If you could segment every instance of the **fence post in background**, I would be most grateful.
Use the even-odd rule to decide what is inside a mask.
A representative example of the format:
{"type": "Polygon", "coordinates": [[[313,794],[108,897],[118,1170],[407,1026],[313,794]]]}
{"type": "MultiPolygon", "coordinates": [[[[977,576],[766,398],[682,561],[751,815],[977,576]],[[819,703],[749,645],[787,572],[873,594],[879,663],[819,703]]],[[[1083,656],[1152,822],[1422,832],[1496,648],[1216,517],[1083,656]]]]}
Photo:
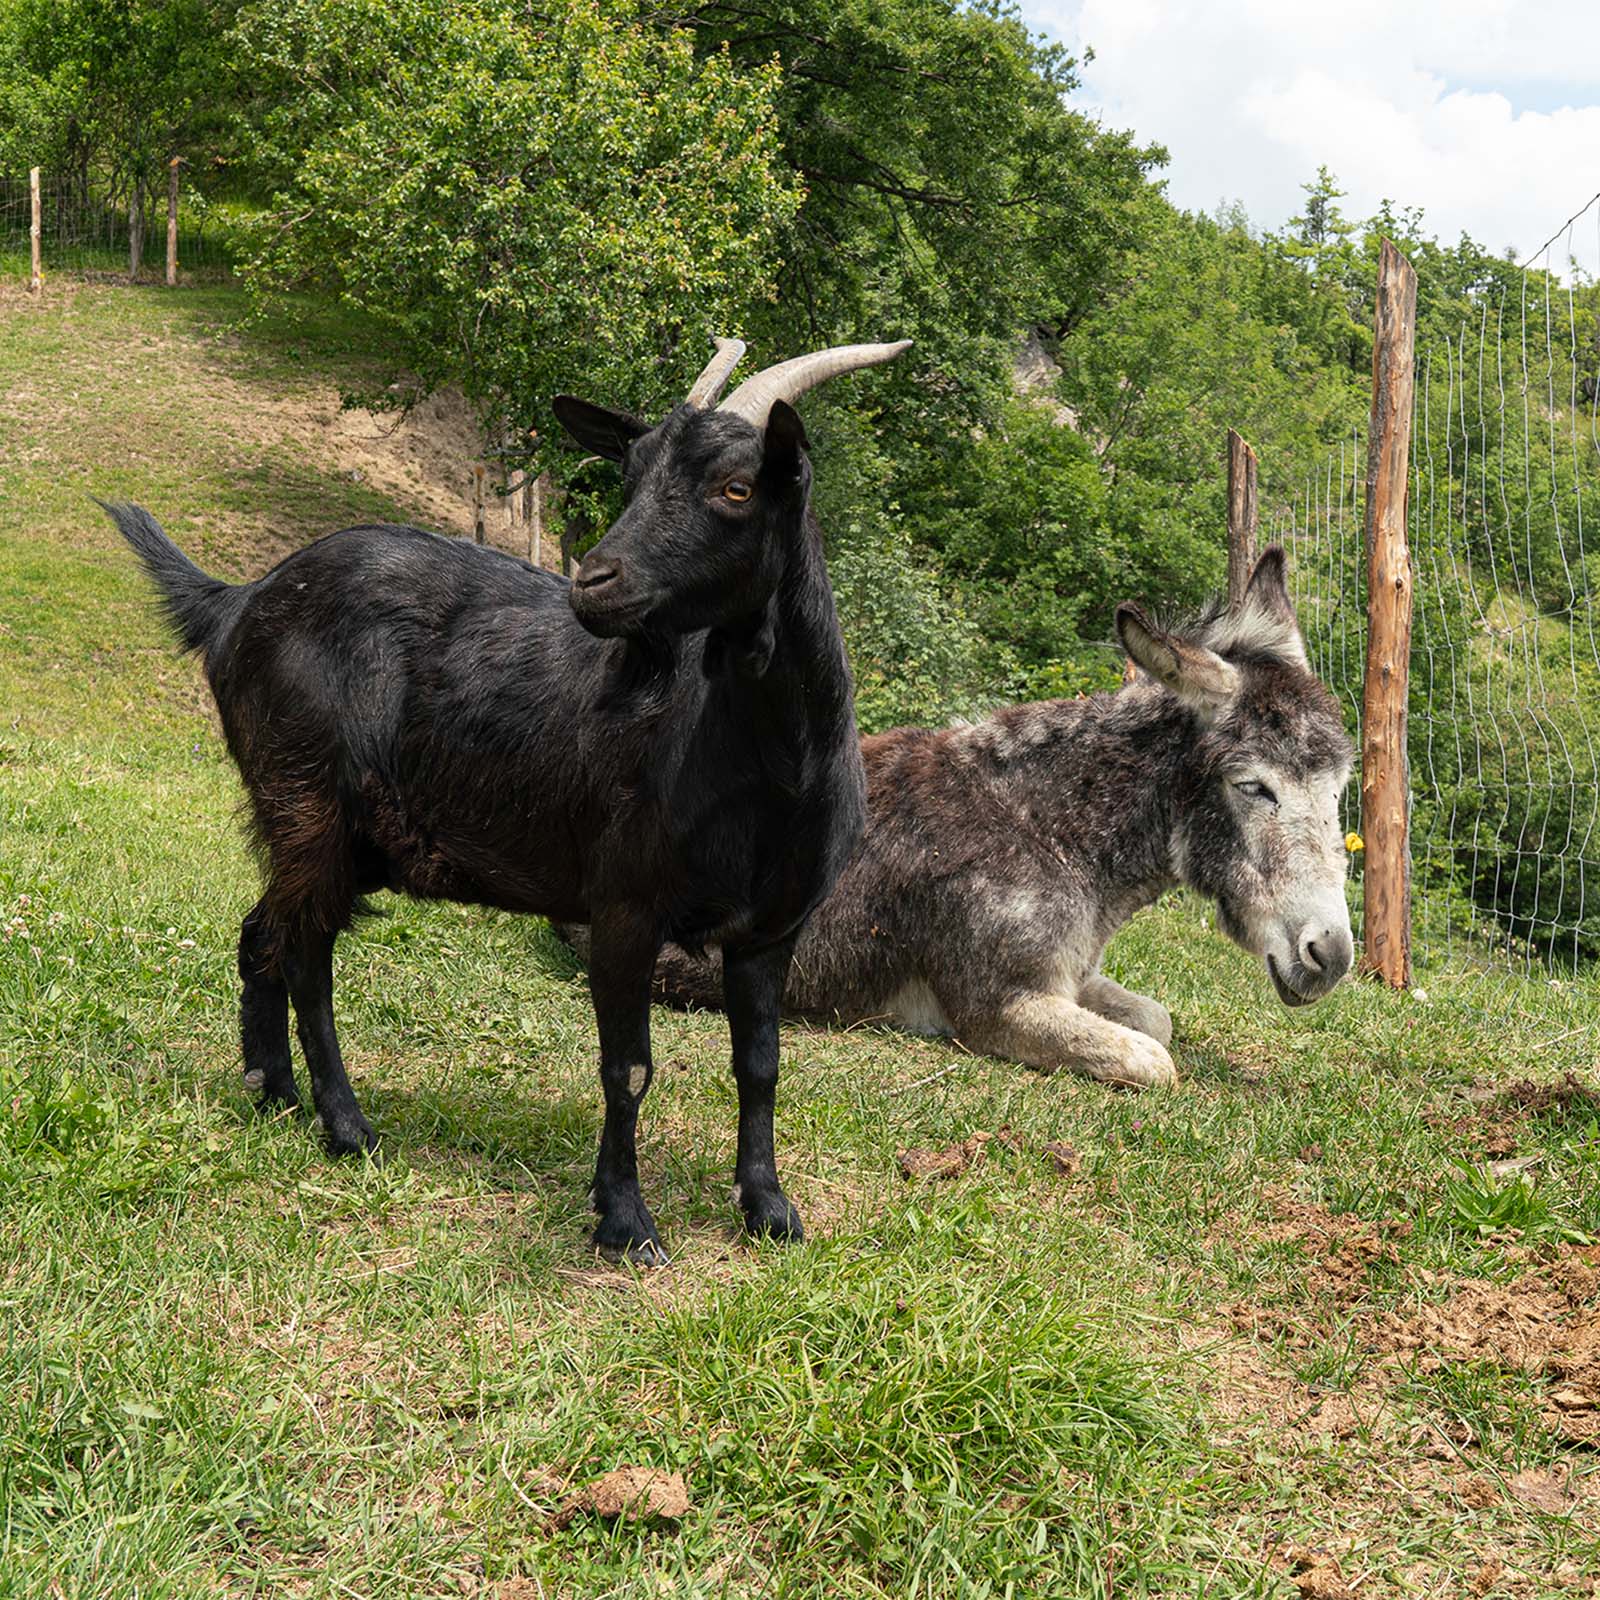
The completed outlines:
{"type": "Polygon", "coordinates": [[[528,549],[528,561],[535,567],[542,566],[542,546],[545,512],[545,475],[541,473],[530,479],[525,488],[527,496],[527,514],[529,526],[528,549]]]}
{"type": "Polygon", "coordinates": [[[473,524],[473,536],[474,542],[481,545],[487,543],[485,508],[485,493],[486,467],[481,463],[474,463],[472,470],[474,519],[473,524]]]}
{"type": "Polygon", "coordinates": [[[137,280],[141,269],[144,237],[144,189],[142,179],[135,179],[132,184],[129,201],[129,280],[137,280]]]}
{"type": "Polygon", "coordinates": [[[1362,717],[1362,830],[1365,842],[1363,972],[1376,974],[1394,988],[1408,987],[1411,978],[1410,875],[1408,812],[1407,702],[1413,595],[1406,520],[1409,453],[1414,391],[1416,280],[1414,268],[1387,238],[1382,242],[1376,297],[1373,378],[1366,485],[1365,530],[1368,588],[1368,634],[1362,717]]]}
{"type": "Polygon", "coordinates": [[[178,279],[178,224],[179,170],[182,158],[174,155],[168,163],[166,283],[170,288],[176,286],[178,279]]]}
{"type": "Polygon", "coordinates": [[[1236,610],[1241,606],[1255,558],[1258,520],[1257,455],[1235,430],[1229,429],[1227,434],[1228,454],[1228,544],[1227,593],[1229,610],[1236,610]]]}
{"type": "Polygon", "coordinates": [[[30,292],[35,294],[42,293],[42,224],[41,169],[33,166],[30,170],[30,247],[31,257],[30,292]]]}

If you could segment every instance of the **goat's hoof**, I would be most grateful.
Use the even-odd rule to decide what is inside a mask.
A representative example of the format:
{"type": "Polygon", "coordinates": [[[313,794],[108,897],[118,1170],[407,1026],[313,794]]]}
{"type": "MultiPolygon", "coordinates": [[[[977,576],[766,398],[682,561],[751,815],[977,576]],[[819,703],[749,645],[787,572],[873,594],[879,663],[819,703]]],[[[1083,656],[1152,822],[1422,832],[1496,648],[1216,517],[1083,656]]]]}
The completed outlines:
{"type": "Polygon", "coordinates": [[[752,1193],[746,1185],[741,1192],[740,1202],[744,1215],[746,1231],[754,1237],[767,1237],[786,1243],[801,1243],[805,1233],[798,1212],[780,1190],[752,1193]]]}
{"type": "Polygon", "coordinates": [[[591,1190],[591,1201],[599,1215],[593,1237],[596,1248],[610,1261],[648,1267],[667,1266],[669,1261],[647,1207],[636,1191],[630,1193],[625,1190],[621,1194],[613,1195],[607,1205],[596,1204],[596,1194],[591,1190]]]}
{"type": "Polygon", "coordinates": [[[609,1219],[601,1221],[594,1233],[594,1245],[604,1258],[614,1263],[649,1268],[670,1266],[670,1258],[651,1227],[648,1231],[636,1224],[613,1223],[609,1219]]]}
{"type": "Polygon", "coordinates": [[[604,1258],[612,1263],[650,1269],[663,1268],[671,1265],[670,1258],[659,1241],[646,1239],[621,1246],[609,1246],[597,1243],[597,1247],[604,1258]]]}
{"type": "Polygon", "coordinates": [[[370,1157],[375,1164],[382,1163],[383,1155],[378,1134],[364,1118],[350,1121],[341,1121],[331,1126],[324,1125],[329,1153],[336,1157],[370,1157]]]}

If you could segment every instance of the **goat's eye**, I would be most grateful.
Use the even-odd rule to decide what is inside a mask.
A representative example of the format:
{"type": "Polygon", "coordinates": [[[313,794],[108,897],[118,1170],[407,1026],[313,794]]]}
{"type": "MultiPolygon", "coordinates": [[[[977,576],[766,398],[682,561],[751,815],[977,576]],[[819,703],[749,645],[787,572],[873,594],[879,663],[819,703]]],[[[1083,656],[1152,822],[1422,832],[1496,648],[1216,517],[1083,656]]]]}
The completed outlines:
{"type": "Polygon", "coordinates": [[[1237,791],[1248,797],[1262,800],[1270,804],[1277,804],[1277,795],[1265,784],[1254,779],[1244,781],[1235,781],[1233,785],[1237,791]]]}
{"type": "Polygon", "coordinates": [[[741,504],[750,500],[754,492],[751,484],[744,480],[734,479],[729,481],[723,486],[722,493],[723,497],[732,502],[741,504]]]}

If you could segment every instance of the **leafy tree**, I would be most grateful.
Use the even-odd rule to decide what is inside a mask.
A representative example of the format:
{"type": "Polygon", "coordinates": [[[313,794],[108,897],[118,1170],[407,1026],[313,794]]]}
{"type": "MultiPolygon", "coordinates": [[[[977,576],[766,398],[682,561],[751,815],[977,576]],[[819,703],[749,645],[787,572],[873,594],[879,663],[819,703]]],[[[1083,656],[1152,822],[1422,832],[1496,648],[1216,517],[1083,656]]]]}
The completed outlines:
{"type": "Polygon", "coordinates": [[[229,145],[227,110],[235,77],[223,42],[237,6],[233,0],[0,0],[0,162],[19,168],[40,164],[57,184],[71,185],[84,207],[96,202],[122,206],[136,193],[142,200],[162,184],[166,161],[176,154],[198,161],[229,145]]]}
{"type": "Polygon", "coordinates": [[[714,0],[667,18],[696,32],[702,52],[725,50],[748,71],[777,53],[783,72],[778,98],[783,157],[808,191],[790,232],[774,315],[785,339],[820,344],[885,326],[919,341],[923,363],[961,376],[996,371],[994,344],[1006,346],[1030,320],[1068,328],[1094,302],[1113,263],[1132,238],[1132,207],[1159,152],[1102,129],[1064,103],[1076,83],[1075,62],[1063,50],[1034,39],[1009,5],[932,0],[714,0]]]}
{"type": "Polygon", "coordinates": [[[797,199],[776,158],[773,67],[742,71],[723,53],[696,60],[687,38],[641,22],[634,8],[597,0],[565,0],[539,15],[489,3],[443,6],[432,0],[278,0],[250,8],[239,21],[239,46],[262,74],[262,166],[279,184],[258,233],[250,272],[259,286],[314,284],[375,315],[395,331],[408,366],[423,388],[457,381],[497,435],[542,426],[551,393],[573,387],[649,411],[674,401],[709,353],[712,334],[738,331],[771,294],[779,239],[797,199]]]}

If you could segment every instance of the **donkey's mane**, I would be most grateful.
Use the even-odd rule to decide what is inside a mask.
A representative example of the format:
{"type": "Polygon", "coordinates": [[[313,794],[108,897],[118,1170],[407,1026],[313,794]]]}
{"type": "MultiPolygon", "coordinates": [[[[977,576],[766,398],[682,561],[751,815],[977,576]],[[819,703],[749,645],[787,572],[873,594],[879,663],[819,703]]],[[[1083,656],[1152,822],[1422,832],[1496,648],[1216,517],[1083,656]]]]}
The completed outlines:
{"type": "Polygon", "coordinates": [[[1231,611],[1223,598],[1213,599],[1198,613],[1175,626],[1172,631],[1227,658],[1267,658],[1309,671],[1309,663],[1295,617],[1259,602],[1248,601],[1239,611],[1231,611]]]}

